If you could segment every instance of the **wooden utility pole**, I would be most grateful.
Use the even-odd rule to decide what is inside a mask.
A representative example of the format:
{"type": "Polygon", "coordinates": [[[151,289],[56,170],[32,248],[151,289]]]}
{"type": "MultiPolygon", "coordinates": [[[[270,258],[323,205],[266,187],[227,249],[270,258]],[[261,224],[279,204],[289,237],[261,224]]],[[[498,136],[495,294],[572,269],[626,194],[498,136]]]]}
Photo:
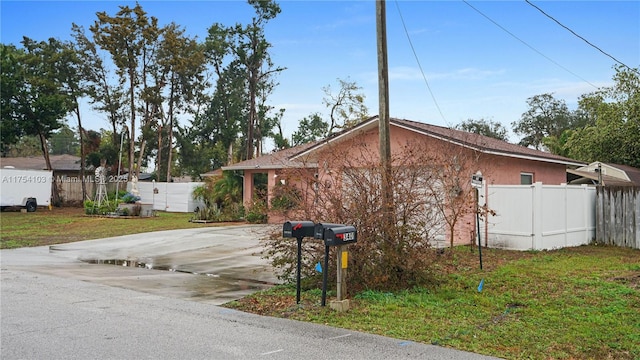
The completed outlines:
{"type": "Polygon", "coordinates": [[[386,28],[386,7],[385,0],[376,0],[377,45],[378,67],[379,99],[379,137],[380,159],[382,170],[382,197],[385,222],[385,241],[388,237],[386,233],[390,229],[387,225],[393,224],[393,195],[391,173],[390,125],[389,96],[388,66],[387,53],[386,28]]]}

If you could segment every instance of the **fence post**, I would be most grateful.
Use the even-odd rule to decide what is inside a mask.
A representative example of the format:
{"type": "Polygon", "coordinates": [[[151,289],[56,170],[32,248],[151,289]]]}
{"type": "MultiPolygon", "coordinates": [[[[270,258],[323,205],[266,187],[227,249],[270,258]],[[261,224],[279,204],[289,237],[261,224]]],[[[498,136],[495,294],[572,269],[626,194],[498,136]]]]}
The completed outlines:
{"type": "Polygon", "coordinates": [[[532,230],[533,238],[532,249],[541,249],[543,244],[543,239],[542,232],[543,228],[542,219],[542,205],[543,201],[542,184],[541,182],[536,182],[532,187],[533,204],[532,215],[533,218],[532,223],[532,230]]]}

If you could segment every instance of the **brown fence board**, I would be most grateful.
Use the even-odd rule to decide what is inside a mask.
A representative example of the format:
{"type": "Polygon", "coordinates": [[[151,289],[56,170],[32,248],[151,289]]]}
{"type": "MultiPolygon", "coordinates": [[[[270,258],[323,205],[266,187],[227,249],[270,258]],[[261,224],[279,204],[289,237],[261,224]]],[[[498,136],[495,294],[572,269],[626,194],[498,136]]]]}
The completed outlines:
{"type": "Polygon", "coordinates": [[[596,210],[596,232],[597,242],[604,244],[640,249],[640,187],[617,187],[598,187],[597,191],[596,210]]]}

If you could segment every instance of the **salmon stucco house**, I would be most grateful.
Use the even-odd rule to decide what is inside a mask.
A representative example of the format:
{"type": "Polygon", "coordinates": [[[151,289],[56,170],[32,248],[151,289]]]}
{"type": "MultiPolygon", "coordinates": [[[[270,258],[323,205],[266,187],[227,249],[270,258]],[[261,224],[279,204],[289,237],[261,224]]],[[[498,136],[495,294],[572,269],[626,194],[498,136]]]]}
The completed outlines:
{"type": "MultiPolygon", "coordinates": [[[[538,183],[559,185],[566,182],[566,168],[585,165],[567,158],[501,141],[493,138],[458,130],[402,119],[390,118],[390,129],[392,167],[424,168],[425,173],[444,173],[447,167],[451,172],[446,181],[456,177],[460,192],[470,189],[471,177],[479,172],[483,175],[484,184],[517,185],[538,183]]],[[[242,171],[244,179],[243,198],[245,206],[252,203],[254,196],[254,174],[267,173],[267,203],[271,210],[279,185],[292,182],[304,195],[304,201],[321,207],[317,197],[321,188],[338,187],[345,193],[349,193],[349,184],[344,180],[345,168],[365,168],[379,157],[379,118],[374,116],[348,129],[320,141],[302,145],[224,167],[225,171],[242,171]],[[309,174],[308,180],[298,176],[291,176],[292,170],[309,174]]],[[[269,223],[280,223],[285,219],[275,211],[269,211],[269,223]]],[[[468,231],[464,229],[456,237],[456,242],[468,242],[468,231]]]]}

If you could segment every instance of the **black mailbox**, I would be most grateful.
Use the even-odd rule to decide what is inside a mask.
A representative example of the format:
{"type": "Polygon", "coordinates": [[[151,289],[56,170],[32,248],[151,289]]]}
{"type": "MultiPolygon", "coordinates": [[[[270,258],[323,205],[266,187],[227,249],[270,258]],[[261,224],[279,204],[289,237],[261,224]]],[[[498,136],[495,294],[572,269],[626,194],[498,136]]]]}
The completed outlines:
{"type": "Polygon", "coordinates": [[[326,229],[336,227],[341,227],[345,226],[344,224],[324,223],[317,223],[315,226],[313,235],[315,239],[320,239],[324,240],[325,232],[326,229]]]}
{"type": "Polygon", "coordinates": [[[314,228],[315,224],[311,221],[288,221],[283,224],[283,238],[293,238],[314,237],[314,228]]]}
{"type": "Polygon", "coordinates": [[[343,226],[339,227],[333,227],[325,229],[324,238],[326,246],[337,246],[349,244],[357,242],[357,229],[353,226],[343,226]]]}

